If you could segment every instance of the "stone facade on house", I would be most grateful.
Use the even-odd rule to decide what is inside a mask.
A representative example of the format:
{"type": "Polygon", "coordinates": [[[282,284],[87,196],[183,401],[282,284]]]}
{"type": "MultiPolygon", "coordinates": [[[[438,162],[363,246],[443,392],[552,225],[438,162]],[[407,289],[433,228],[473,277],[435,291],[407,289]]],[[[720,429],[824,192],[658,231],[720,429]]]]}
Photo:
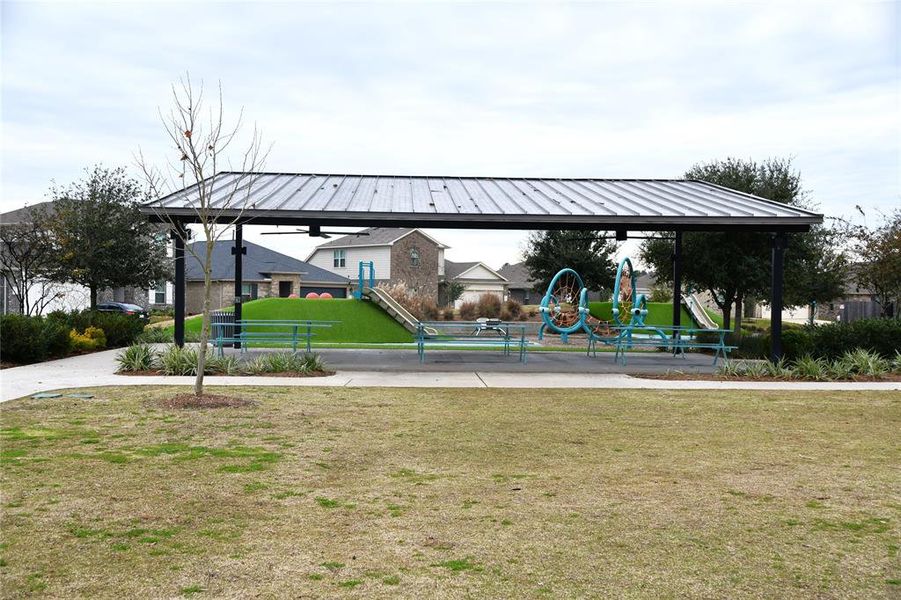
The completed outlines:
{"type": "Polygon", "coordinates": [[[402,282],[409,288],[416,292],[437,298],[438,294],[439,272],[437,267],[439,263],[439,246],[433,241],[418,231],[413,231],[400,239],[393,245],[391,255],[391,281],[396,282],[402,282]]]}

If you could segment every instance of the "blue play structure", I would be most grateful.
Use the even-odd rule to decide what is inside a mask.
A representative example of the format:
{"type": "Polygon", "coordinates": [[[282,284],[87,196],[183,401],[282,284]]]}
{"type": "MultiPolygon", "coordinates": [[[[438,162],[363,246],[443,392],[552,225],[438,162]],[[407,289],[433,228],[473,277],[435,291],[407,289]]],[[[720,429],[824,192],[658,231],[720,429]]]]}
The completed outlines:
{"type": "Polygon", "coordinates": [[[353,297],[357,299],[362,299],[364,288],[364,282],[366,287],[373,288],[375,287],[375,276],[374,261],[360,261],[358,269],[358,285],[353,297]],[[368,277],[363,275],[368,272],[368,277]]]}
{"type": "Polygon", "coordinates": [[[548,331],[559,334],[564,342],[568,342],[569,336],[577,332],[584,332],[587,336],[589,354],[596,353],[597,343],[616,346],[615,358],[625,364],[626,351],[638,346],[664,348],[684,356],[686,349],[715,349],[714,365],[720,356],[726,357],[733,346],[727,346],[724,339],[729,330],[686,327],[648,325],[644,322],[648,313],[646,295],[637,293],[637,278],[630,259],[626,256],[619,264],[615,279],[612,302],[612,322],[602,321],[590,315],[587,289],[578,273],[570,268],[563,269],[555,275],[541,301],[539,309],[543,322],[539,329],[539,341],[548,331]],[[697,334],[702,332],[716,334],[717,341],[705,341],[697,339],[697,334]]]}

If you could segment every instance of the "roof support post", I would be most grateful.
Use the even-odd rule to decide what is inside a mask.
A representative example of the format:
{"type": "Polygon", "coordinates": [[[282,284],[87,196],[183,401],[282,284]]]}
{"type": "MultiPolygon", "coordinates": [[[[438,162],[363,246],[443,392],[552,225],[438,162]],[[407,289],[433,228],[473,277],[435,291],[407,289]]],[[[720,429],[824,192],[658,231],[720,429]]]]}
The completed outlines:
{"type": "MultiPolygon", "coordinates": [[[[236,322],[234,329],[234,337],[239,338],[241,331],[240,326],[238,323],[242,318],[243,284],[243,255],[246,254],[246,249],[243,245],[243,225],[239,223],[235,225],[235,232],[234,247],[230,250],[234,256],[234,318],[236,322]]],[[[237,349],[241,347],[241,343],[237,341],[233,343],[233,347],[237,349]]]]}
{"type": "Polygon", "coordinates": [[[786,233],[775,233],[772,238],[771,245],[772,249],[771,262],[772,266],[771,309],[771,341],[770,358],[771,362],[777,362],[783,357],[782,338],[782,320],[783,298],[784,268],[784,255],[788,242],[786,233]]]}
{"type": "Polygon", "coordinates": [[[185,240],[188,232],[182,223],[177,222],[171,234],[174,246],[173,253],[175,273],[174,290],[174,343],[181,348],[184,344],[185,336],[185,240]]]}
{"type": "Polygon", "coordinates": [[[681,294],[682,266],[682,231],[675,231],[672,259],[673,277],[673,316],[672,320],[674,328],[673,333],[673,339],[678,338],[678,332],[677,328],[681,325],[681,308],[682,298],[681,294]]]}

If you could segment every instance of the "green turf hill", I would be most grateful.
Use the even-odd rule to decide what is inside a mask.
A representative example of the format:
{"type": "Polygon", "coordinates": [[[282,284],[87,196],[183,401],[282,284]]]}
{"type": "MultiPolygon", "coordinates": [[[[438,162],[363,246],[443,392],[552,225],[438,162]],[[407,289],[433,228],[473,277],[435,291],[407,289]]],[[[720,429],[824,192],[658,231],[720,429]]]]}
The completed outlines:
{"type": "MultiPolygon", "coordinates": [[[[672,313],[673,308],[672,303],[655,303],[649,302],[647,305],[648,313],[644,322],[649,325],[666,326],[673,324],[672,313]]],[[[598,302],[589,302],[590,314],[596,318],[605,321],[612,321],[612,302],[598,302]]],[[[681,311],[681,326],[689,326],[695,324],[688,312],[683,307],[681,311]]]]}
{"type": "MultiPolygon", "coordinates": [[[[341,321],[329,328],[315,329],[314,343],[387,343],[412,342],[412,335],[386,313],[370,302],[353,299],[313,299],[267,298],[248,302],[243,305],[242,318],[250,320],[302,320],[341,321]]],[[[199,316],[186,320],[186,331],[199,333],[201,325],[199,316]]]]}

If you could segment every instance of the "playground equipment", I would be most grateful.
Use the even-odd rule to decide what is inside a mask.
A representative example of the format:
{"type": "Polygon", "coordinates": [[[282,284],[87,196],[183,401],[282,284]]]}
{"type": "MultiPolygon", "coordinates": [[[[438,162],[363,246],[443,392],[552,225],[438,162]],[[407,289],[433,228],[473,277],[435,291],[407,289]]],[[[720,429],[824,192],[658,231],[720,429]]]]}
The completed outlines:
{"type": "Polygon", "coordinates": [[[355,299],[362,299],[365,288],[375,288],[375,270],[373,261],[360,261],[358,268],[358,286],[354,293],[355,299]],[[367,272],[369,274],[364,277],[367,272]]]}
{"type": "Polygon", "coordinates": [[[637,292],[637,278],[630,259],[626,257],[619,263],[615,279],[612,303],[612,322],[602,321],[590,315],[587,289],[578,273],[571,269],[562,269],[553,278],[539,308],[543,323],[539,329],[539,340],[549,330],[560,335],[564,342],[568,342],[568,336],[581,330],[587,334],[589,353],[596,350],[597,343],[616,346],[615,358],[625,364],[626,351],[638,346],[663,348],[684,356],[686,349],[701,349],[714,350],[714,365],[721,356],[725,358],[734,347],[727,345],[726,338],[727,330],[684,326],[662,326],[650,325],[645,322],[648,312],[648,302],[646,296],[637,292]],[[715,334],[716,339],[706,341],[697,337],[702,332],[715,334]]]}
{"type": "MultiPolygon", "coordinates": [[[[598,319],[590,314],[587,289],[578,273],[570,268],[563,269],[553,278],[538,308],[544,322],[539,329],[539,339],[543,339],[546,330],[560,334],[564,342],[568,342],[568,336],[581,330],[605,344],[615,343],[622,336],[632,337],[634,328],[646,328],[645,319],[647,315],[647,297],[643,294],[637,294],[637,277],[630,259],[626,257],[619,263],[615,279],[612,302],[612,322],[598,319]]],[[[654,334],[666,340],[667,335],[660,329],[654,327],[654,334]]]]}

